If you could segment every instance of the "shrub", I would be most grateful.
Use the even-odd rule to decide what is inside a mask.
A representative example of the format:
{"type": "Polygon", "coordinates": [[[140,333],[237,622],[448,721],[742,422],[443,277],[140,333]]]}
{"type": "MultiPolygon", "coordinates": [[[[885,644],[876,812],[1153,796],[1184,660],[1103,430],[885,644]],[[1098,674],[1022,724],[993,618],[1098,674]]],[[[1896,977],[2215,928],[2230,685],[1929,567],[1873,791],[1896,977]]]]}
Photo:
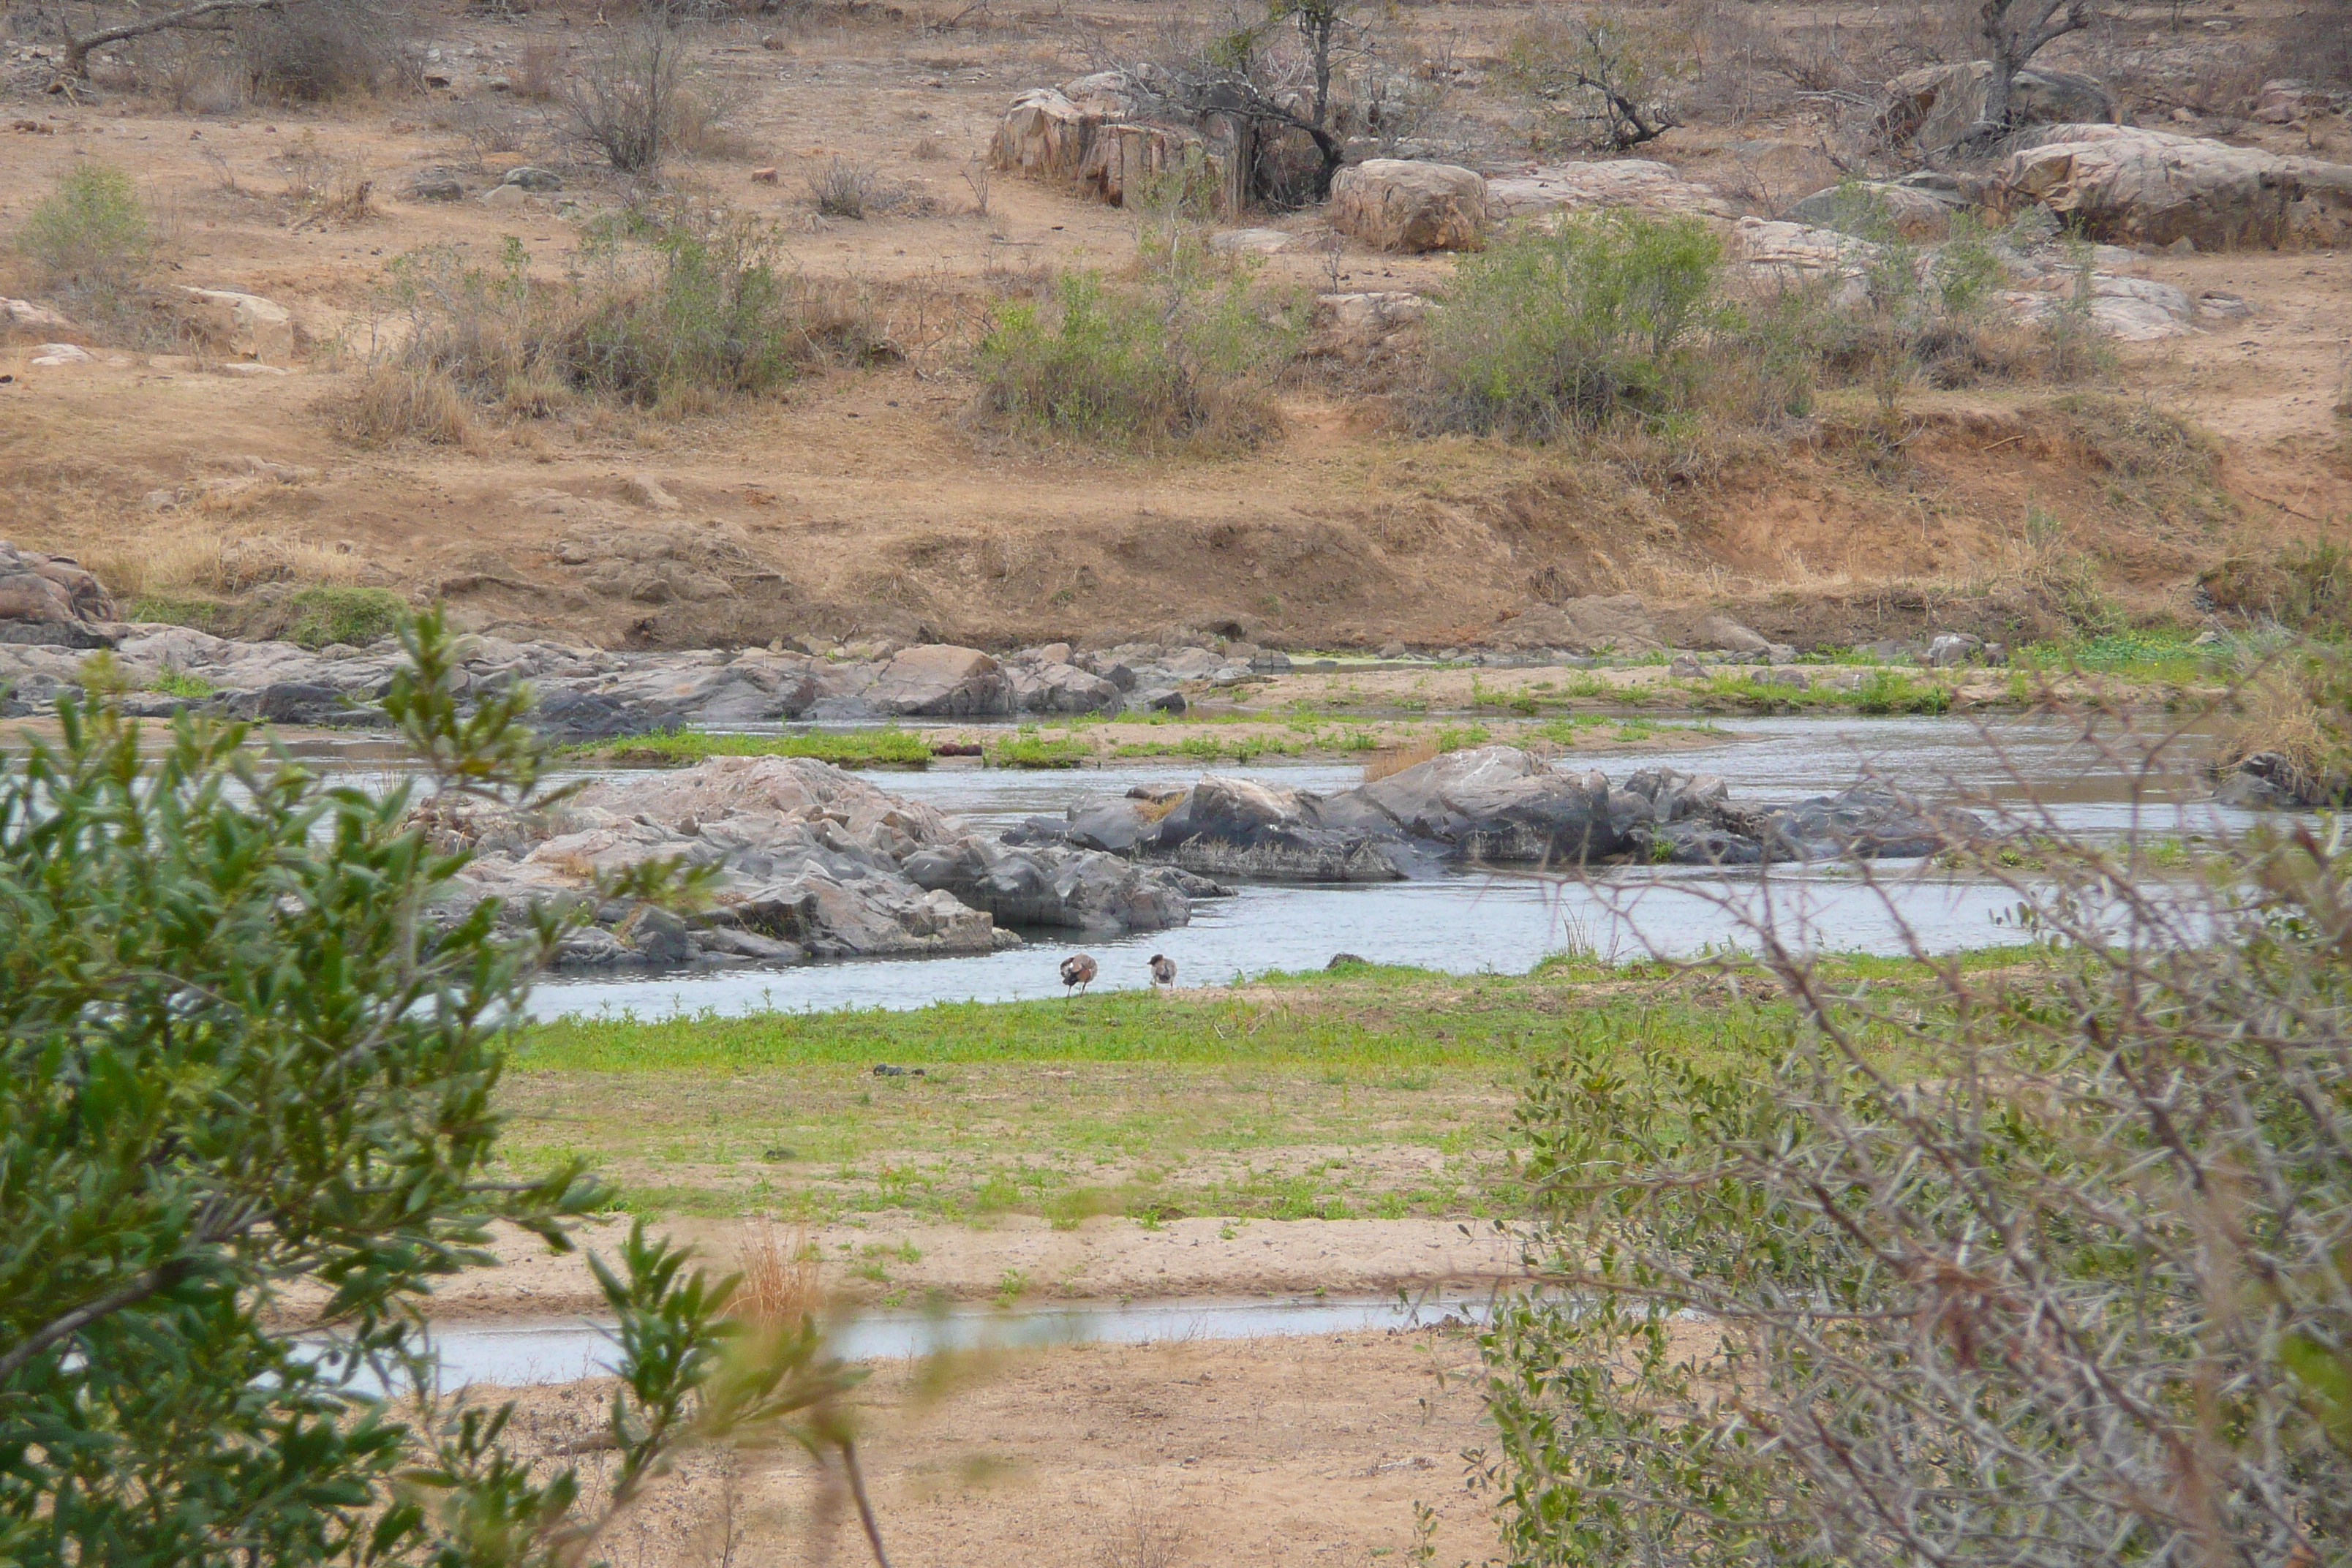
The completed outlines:
{"type": "Polygon", "coordinates": [[[2298,831],[2221,839],[2212,879],[2158,876],[2134,840],[2055,838],[2030,802],[1998,826],[2035,835],[2030,867],[2004,867],[1999,848],[1961,860],[2015,896],[2027,948],[1990,971],[1939,960],[1864,978],[1836,974],[1758,929],[1759,959],[1700,966],[1782,999],[1728,1005],[1702,1058],[1646,1047],[1584,1024],[1538,1073],[1519,1112],[1543,1286],[1506,1304],[1484,1342],[1495,1441],[1481,1473],[1499,1491],[1507,1560],[1517,1564],[1676,1564],[1678,1568],[2327,1562],[2352,1531],[2352,1303],[2340,1286],[2352,1239],[2352,870],[2332,838],[2298,831]]]}
{"type": "Polygon", "coordinates": [[[250,94],[256,99],[310,103],[353,96],[422,88],[421,72],[407,50],[413,22],[406,5],[358,0],[309,0],[300,5],[257,8],[237,16],[235,39],[250,94]]]}
{"type": "Polygon", "coordinates": [[[614,169],[637,175],[654,173],[673,148],[679,117],[687,109],[686,53],[682,36],[656,16],[635,26],[614,29],[607,45],[592,55],[580,73],[563,82],[560,94],[576,135],[603,153],[614,169]]]}
{"type": "MultiPolygon", "coordinates": [[[[500,1168],[494,1093],[530,983],[570,923],[551,909],[501,913],[494,899],[447,921],[419,918],[465,861],[436,846],[430,814],[411,817],[419,787],[551,805],[523,689],[461,694],[446,628],[431,618],[416,626],[383,702],[420,764],[381,795],[252,747],[245,726],[184,716],[154,750],[109,700],[61,702],[57,742],[36,741],[0,772],[0,1556],[12,1563],[183,1568],[375,1563],[553,1568],[583,1561],[601,1531],[690,1444],[736,1436],[793,1440],[855,1463],[835,1400],[854,1380],[805,1326],[757,1332],[726,1321],[734,1285],[686,1272],[687,1253],[633,1230],[614,1267],[591,1259],[615,1326],[620,1374],[597,1476],[537,1462],[508,1446],[512,1409],[444,1398],[418,1317],[435,1281],[483,1260],[494,1221],[519,1225],[566,1250],[568,1226],[613,1200],[577,1160],[522,1181],[500,1168]],[[294,1326],[283,1302],[311,1290],[328,1332],[294,1326]]],[[[595,885],[607,897],[692,890],[667,867],[595,885]]]]}
{"type": "Polygon", "coordinates": [[[1178,445],[1211,449],[1251,447],[1278,429],[1279,418],[1270,391],[1273,375],[1294,355],[1301,333],[1296,309],[1252,289],[1252,273],[1211,256],[1197,233],[1179,231],[1145,239],[1145,286],[1134,290],[1115,288],[1093,271],[1064,273],[1047,307],[1024,301],[999,308],[975,355],[982,388],[975,406],[982,416],[1034,437],[1072,437],[1106,445],[1152,447],[1178,445]]]}
{"type": "Polygon", "coordinates": [[[871,363],[894,355],[862,297],[817,292],[782,269],[773,229],[744,215],[704,211],[652,216],[650,242],[635,245],[617,226],[591,233],[584,270],[559,285],[532,278],[520,243],[510,241],[499,265],[481,268],[447,247],[409,253],[390,267],[383,308],[404,319],[403,329],[335,412],[340,432],[362,445],[405,437],[462,445],[472,439],[477,416],[494,408],[510,418],[542,418],[579,395],[682,413],[707,407],[713,398],[772,392],[814,362],[871,363]]]}
{"type": "Polygon", "coordinates": [[[1654,417],[1673,414],[1692,403],[1701,374],[1697,348],[1706,329],[1725,320],[1719,299],[1721,243],[1697,220],[1614,212],[1563,217],[1553,229],[1521,228],[1460,263],[1454,288],[1426,330],[1424,383],[1415,400],[1423,426],[1546,439],[1569,427],[1591,429],[1623,414],[1654,417]]]}
{"type": "Polygon", "coordinates": [[[17,233],[16,247],[38,271],[45,285],[72,299],[121,299],[135,288],[154,254],[154,237],[144,205],[128,174],[111,165],[84,160],[58,179],[55,190],[35,205],[17,233]]]}
{"type": "Polygon", "coordinates": [[[857,220],[865,219],[876,182],[872,172],[836,155],[824,171],[810,176],[808,183],[812,199],[822,215],[857,220]]]}

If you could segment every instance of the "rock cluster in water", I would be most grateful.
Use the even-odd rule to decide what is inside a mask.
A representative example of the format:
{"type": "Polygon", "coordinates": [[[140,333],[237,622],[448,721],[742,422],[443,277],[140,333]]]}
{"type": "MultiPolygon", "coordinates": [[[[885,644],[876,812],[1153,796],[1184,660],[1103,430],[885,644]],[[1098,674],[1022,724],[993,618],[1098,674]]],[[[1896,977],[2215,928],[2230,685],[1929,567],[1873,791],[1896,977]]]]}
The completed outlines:
{"type": "Polygon", "coordinates": [[[714,868],[717,881],[709,906],[691,916],[623,899],[603,902],[558,955],[564,965],[794,963],[821,958],[975,954],[1019,944],[1010,927],[1052,927],[1115,933],[1184,925],[1195,900],[1231,893],[1219,879],[1340,882],[1394,880],[1465,864],[1570,866],[1613,860],[1728,865],[1832,857],[1922,857],[1980,837],[1983,824],[1969,812],[1920,805],[1879,784],[1788,806],[1738,808],[1719,778],[1644,768],[1616,785],[1598,772],[1574,773],[1510,747],[1493,746],[1437,758],[1356,789],[1321,795],[1212,774],[1185,788],[1097,798],[992,837],[820,761],[782,758],[716,758],[685,770],[603,782],[541,814],[465,801],[426,808],[443,845],[473,852],[448,911],[499,895],[519,917],[530,901],[591,899],[594,876],[661,858],[714,868]]]}
{"type": "Polygon", "coordinates": [[[1075,804],[1063,819],[1035,818],[1005,837],[1008,844],[1099,851],[1216,877],[1337,882],[1392,880],[1465,864],[1565,867],[1611,861],[1728,865],[1853,857],[1900,858],[1927,856],[1982,837],[1984,824],[1970,812],[1921,804],[1880,783],[1862,783],[1842,793],[1790,805],[1745,807],[1734,804],[1722,779],[1661,768],[1641,769],[1614,784],[1601,771],[1575,772],[1513,747],[1496,745],[1444,755],[1351,790],[1323,795],[1213,774],[1181,791],[1140,790],[1075,804]]]}
{"type": "Polygon", "coordinates": [[[558,963],[573,966],[800,962],[822,958],[973,954],[1019,943],[1006,924],[1120,932],[1184,925],[1193,900],[1227,895],[1229,889],[1176,866],[1146,866],[1072,845],[1011,847],[975,833],[932,807],[890,795],[859,776],[812,759],[715,758],[688,769],[600,782],[541,813],[470,801],[438,801],[427,812],[442,846],[473,852],[447,909],[457,913],[488,896],[503,897],[517,918],[529,902],[587,900],[595,875],[672,858],[716,873],[709,907],[690,916],[633,900],[607,900],[564,942],[558,963]]]}

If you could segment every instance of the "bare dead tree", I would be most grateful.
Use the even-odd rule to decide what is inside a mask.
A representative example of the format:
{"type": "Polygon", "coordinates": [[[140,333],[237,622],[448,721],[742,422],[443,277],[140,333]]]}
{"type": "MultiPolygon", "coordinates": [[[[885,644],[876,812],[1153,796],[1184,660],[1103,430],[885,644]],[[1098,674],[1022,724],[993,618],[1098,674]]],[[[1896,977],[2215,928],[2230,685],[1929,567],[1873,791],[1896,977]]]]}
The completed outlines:
{"type": "Polygon", "coordinates": [[[89,77],[88,57],[93,50],[117,43],[176,29],[216,30],[238,16],[277,12],[303,4],[306,0],[201,0],[196,4],[79,36],[66,28],[66,53],[58,76],[47,89],[52,92],[69,92],[89,77]]]}
{"type": "Polygon", "coordinates": [[[2011,129],[2012,88],[2015,76],[2043,48],[2060,37],[2085,29],[2093,20],[2089,0],[1981,0],[1979,35],[1993,69],[1985,91],[1983,117],[1969,133],[1969,142],[1981,144],[2006,133],[2011,129]]]}

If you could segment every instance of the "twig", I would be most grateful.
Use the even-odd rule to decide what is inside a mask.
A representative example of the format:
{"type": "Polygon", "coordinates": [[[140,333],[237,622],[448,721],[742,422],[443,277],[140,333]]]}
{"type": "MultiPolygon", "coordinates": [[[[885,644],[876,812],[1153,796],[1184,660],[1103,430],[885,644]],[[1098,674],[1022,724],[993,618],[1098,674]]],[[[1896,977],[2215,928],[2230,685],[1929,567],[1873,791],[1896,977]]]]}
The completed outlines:
{"type": "Polygon", "coordinates": [[[878,1568],[889,1568],[888,1563],[876,1517],[868,1498],[855,1451],[854,1442],[845,1438],[840,1443],[845,1468],[861,1522],[878,1568]]]}

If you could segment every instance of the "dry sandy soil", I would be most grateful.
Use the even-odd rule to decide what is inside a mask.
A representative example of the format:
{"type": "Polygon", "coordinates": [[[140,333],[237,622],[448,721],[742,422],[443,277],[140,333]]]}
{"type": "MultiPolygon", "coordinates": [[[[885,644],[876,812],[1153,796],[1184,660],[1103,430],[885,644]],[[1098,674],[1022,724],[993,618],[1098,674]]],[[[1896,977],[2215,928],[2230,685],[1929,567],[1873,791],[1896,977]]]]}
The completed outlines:
{"type": "MultiPolygon", "coordinates": [[[[720,25],[699,36],[697,70],[740,99],[715,149],[670,168],[671,187],[773,219],[804,279],[856,292],[905,356],[895,366],[814,374],[783,397],[677,421],[602,410],[485,426],[467,446],[356,450],[330,424],[374,342],[384,266],[404,253],[446,245],[487,263],[511,239],[549,279],[579,260],[583,218],[621,206],[628,189],[562,136],[560,113],[485,85],[526,56],[574,63],[610,36],[586,9],[504,19],[428,12],[426,33],[457,64],[451,87],[416,100],[173,113],[119,69],[93,105],[39,95],[47,68],[19,60],[0,94],[44,133],[13,133],[0,164],[0,235],[78,158],[131,169],[165,223],[167,280],[251,289],[293,307],[308,347],[292,375],[231,377],[196,359],[122,353],[100,364],[28,368],[29,339],[1,350],[0,508],[19,543],[77,551],[123,588],[234,587],[288,541],[308,544],[295,569],[450,598],[473,625],[670,646],[802,636],[935,636],[993,646],[1192,624],[1297,647],[1471,643],[1538,598],[1631,588],[1665,603],[1727,603],[1781,638],[1917,630],[1947,595],[2015,580],[2052,548],[2087,550],[2134,606],[2186,615],[2196,572],[2230,552],[2309,534],[2352,506],[2343,423],[2330,412],[2352,322],[2352,257],[2304,252],[2147,258],[2147,276],[2252,300],[2252,320],[2123,353],[2105,401],[2070,417],[2042,385],[1915,394],[1899,469],[1874,472],[1850,449],[1862,404],[1827,400],[1810,437],[1732,445],[1696,473],[1394,433],[1377,388],[1327,379],[1286,393],[1286,434],[1245,458],[1125,458],[1012,448],[970,426],[968,352],[991,307],[1068,264],[1123,268],[1135,253],[1130,215],[1000,174],[982,216],[963,179],[1012,94],[1145,48],[1158,14],[1114,7],[982,15],[952,30],[877,7],[720,25]],[[2221,443],[2211,474],[2119,476],[2120,427],[2142,396],[2197,421],[2221,443]],[[727,595],[700,602],[640,603],[597,584],[598,565],[647,551],[690,558],[728,580],[727,595]],[[404,198],[416,175],[452,173],[475,191],[526,159],[561,170],[565,194],[504,207],[404,198]],[[909,195],[901,211],[855,222],[815,214],[806,179],[843,155],[909,195]],[[249,453],[296,468],[292,476],[217,485],[174,511],[146,510],[142,497],[224,479],[249,453]],[[373,181],[365,214],[338,216],[303,189],[341,190],[373,181]],[[2063,538],[2029,538],[2030,507],[2056,517],[2063,538]],[[647,505],[645,475],[678,505],[647,505]]],[[[1801,106],[1678,130],[1648,149],[1758,208],[1828,178],[1826,119],[1801,106]]],[[[1392,47],[1486,67],[1523,10],[1443,5],[1397,12],[1392,47]]],[[[1442,284],[1454,262],[1349,250],[1272,258],[1273,273],[1354,289],[1442,284]]],[[[1453,93],[1456,126],[1497,167],[1524,158],[1492,86],[1453,93]]],[[[2352,136],[2324,114],[2304,132],[2225,124],[2242,137],[2352,156],[2352,136]]],[[[2296,26],[2286,5],[2185,16],[2273,40],[2296,26]]],[[[1320,243],[1319,216],[1278,220],[1320,243]]]]}
{"type": "MultiPolygon", "coordinates": [[[[1293,1564],[1336,1568],[1412,1559],[1416,1501],[1433,1509],[1436,1562],[1484,1561],[1496,1544],[1483,1497],[1465,1491],[1461,1450],[1480,1445],[1475,1345],[1460,1328],[1144,1346],[1076,1346],[944,1367],[888,1363],[857,1393],[861,1461],[892,1563],[898,1568],[1255,1568],[1293,1564]]],[[[797,1452],[729,1456],[699,1451],[601,1543],[617,1568],[685,1568],[872,1561],[840,1490],[797,1452]]],[[[597,1427],[612,1384],[594,1382],[521,1391],[514,1431],[526,1451],[554,1449],[597,1427]]],[[[579,1461],[593,1479],[599,1458],[579,1461]]]]}

